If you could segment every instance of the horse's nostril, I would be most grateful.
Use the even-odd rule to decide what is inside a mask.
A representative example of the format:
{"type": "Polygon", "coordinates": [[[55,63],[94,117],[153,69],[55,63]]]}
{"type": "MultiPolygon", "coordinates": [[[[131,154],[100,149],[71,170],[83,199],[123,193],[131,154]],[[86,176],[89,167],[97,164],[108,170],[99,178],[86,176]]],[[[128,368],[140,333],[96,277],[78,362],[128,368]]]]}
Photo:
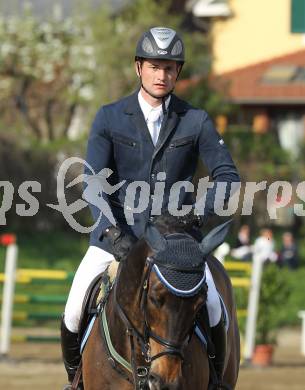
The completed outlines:
{"type": "Polygon", "coordinates": [[[161,388],[160,384],[161,380],[159,376],[157,374],[151,373],[149,376],[148,380],[149,388],[151,390],[161,390],[161,388]]]}
{"type": "Polygon", "coordinates": [[[160,388],[160,390],[181,390],[181,384],[179,382],[175,381],[174,383],[168,384],[163,384],[160,388]]]}
{"type": "Polygon", "coordinates": [[[151,373],[149,376],[149,382],[153,385],[155,386],[160,384],[160,378],[157,374],[151,373]]]}
{"type": "Polygon", "coordinates": [[[152,390],[176,390],[180,389],[179,384],[179,383],[175,381],[174,383],[169,384],[164,382],[161,377],[160,378],[157,374],[151,373],[149,376],[149,389],[152,390]]]}

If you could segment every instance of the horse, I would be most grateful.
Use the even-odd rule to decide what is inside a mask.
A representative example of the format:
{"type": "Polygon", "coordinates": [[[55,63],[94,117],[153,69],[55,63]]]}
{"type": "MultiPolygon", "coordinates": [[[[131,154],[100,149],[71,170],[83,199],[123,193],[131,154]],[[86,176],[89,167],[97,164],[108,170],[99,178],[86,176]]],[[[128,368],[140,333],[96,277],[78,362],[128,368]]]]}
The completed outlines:
{"type": "Polygon", "coordinates": [[[215,228],[203,238],[200,244],[188,233],[190,228],[176,219],[162,217],[153,224],[149,224],[145,236],[136,242],[126,259],[120,262],[117,275],[100,314],[92,321],[93,325],[82,354],[82,375],[85,390],[130,390],[134,389],[165,390],[185,390],[189,389],[204,390],[212,388],[210,383],[211,365],[207,350],[194,332],[196,314],[203,309],[206,298],[206,285],[204,281],[204,261],[208,263],[218,290],[222,298],[228,316],[227,351],[224,373],[224,382],[233,390],[237,381],[240,357],[239,333],[237,323],[236,310],[231,282],[221,263],[209,253],[223,241],[228,229],[227,223],[215,228]],[[163,252],[171,238],[184,244],[187,252],[192,245],[196,254],[186,260],[191,264],[172,264],[167,258],[180,258],[179,251],[175,253],[175,249],[163,252]],[[192,294],[178,294],[179,288],[174,293],[165,283],[178,276],[178,284],[189,278],[196,284],[192,294]],[[196,244],[201,250],[201,256],[197,255],[196,244]],[[201,262],[194,261],[201,257],[201,262]],[[159,279],[165,275],[164,280],[159,279]]]}

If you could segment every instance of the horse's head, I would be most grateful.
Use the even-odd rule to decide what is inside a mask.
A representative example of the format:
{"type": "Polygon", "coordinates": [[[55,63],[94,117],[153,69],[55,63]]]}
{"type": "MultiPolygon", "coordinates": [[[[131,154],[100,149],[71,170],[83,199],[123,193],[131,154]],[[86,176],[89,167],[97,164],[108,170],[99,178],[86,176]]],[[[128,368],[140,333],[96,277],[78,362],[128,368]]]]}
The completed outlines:
{"type": "Polygon", "coordinates": [[[146,264],[146,270],[143,284],[144,288],[141,298],[141,305],[145,321],[145,331],[149,339],[151,366],[149,380],[149,386],[150,390],[177,389],[181,388],[182,366],[184,352],[194,328],[196,314],[205,302],[206,298],[205,267],[206,256],[217,246],[222,242],[227,232],[228,223],[224,224],[210,232],[200,243],[178,226],[176,230],[172,222],[167,230],[163,223],[159,225],[148,224],[145,237],[151,249],[146,264]]]}

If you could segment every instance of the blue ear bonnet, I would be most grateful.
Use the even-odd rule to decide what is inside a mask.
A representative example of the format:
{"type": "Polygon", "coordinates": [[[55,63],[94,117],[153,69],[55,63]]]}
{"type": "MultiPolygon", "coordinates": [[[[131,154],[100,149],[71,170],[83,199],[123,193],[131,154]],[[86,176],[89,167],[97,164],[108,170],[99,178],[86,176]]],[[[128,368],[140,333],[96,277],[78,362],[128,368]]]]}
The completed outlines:
{"type": "Polygon", "coordinates": [[[164,237],[166,241],[165,249],[158,251],[153,257],[153,270],[161,281],[170,291],[176,295],[185,297],[197,294],[202,287],[205,281],[205,263],[204,256],[199,246],[198,242],[188,235],[179,233],[174,233],[164,237]]]}

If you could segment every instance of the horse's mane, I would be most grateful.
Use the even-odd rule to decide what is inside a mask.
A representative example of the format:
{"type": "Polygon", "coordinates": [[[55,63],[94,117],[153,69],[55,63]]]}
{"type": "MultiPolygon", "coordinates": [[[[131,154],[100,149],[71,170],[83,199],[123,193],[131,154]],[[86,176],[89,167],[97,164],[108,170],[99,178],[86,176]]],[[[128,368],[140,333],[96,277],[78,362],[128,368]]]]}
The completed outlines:
{"type": "Polygon", "coordinates": [[[176,232],[183,231],[187,231],[191,230],[198,220],[197,219],[193,214],[188,214],[185,216],[181,217],[177,217],[172,215],[168,213],[164,214],[156,217],[153,222],[156,227],[162,231],[167,232],[178,231],[176,232]]]}

